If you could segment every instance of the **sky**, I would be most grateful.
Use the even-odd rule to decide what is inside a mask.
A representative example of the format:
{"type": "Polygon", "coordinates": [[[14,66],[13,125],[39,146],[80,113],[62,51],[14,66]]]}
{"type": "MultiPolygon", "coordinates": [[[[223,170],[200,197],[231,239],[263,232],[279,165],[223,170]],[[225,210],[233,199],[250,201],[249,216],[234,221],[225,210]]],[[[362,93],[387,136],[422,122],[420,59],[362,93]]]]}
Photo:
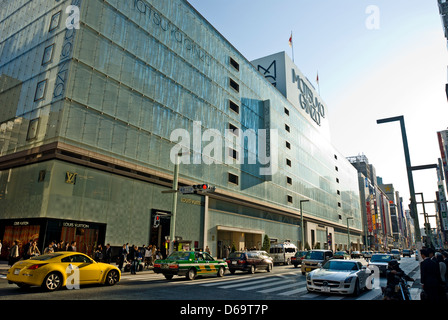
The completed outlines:
{"type": "MultiPolygon", "coordinates": [[[[377,176],[382,177],[384,183],[392,183],[404,201],[404,208],[408,208],[410,195],[400,125],[397,121],[378,125],[375,120],[404,115],[411,162],[412,166],[436,164],[440,154],[437,137],[437,132],[448,128],[448,105],[445,89],[447,79],[448,49],[436,0],[232,0],[187,0],[206,19],[241,53],[250,61],[284,50],[319,91],[327,106],[327,117],[330,123],[331,142],[345,157],[364,154],[376,170],[377,176]],[[292,32],[293,38],[293,51],[288,41],[292,32]],[[319,86],[315,81],[319,74],[319,86]]],[[[437,188],[436,169],[413,171],[415,193],[423,193],[424,201],[434,201],[437,188]]],[[[436,212],[433,204],[425,204],[426,212],[432,215],[436,212]]],[[[419,214],[419,222],[422,227],[424,214],[419,214]]],[[[419,204],[418,212],[423,213],[423,206],[419,204]]],[[[421,202],[421,195],[416,195],[417,202],[421,202]]],[[[431,226],[435,227],[434,219],[430,218],[431,226]]]]}

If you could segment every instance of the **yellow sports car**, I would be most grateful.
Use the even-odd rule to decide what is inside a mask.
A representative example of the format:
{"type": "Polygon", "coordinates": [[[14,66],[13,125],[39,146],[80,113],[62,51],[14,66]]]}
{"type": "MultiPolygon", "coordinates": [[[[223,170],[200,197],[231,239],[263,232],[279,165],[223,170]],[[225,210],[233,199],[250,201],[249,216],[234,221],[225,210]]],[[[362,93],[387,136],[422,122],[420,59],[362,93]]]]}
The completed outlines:
{"type": "Polygon", "coordinates": [[[103,283],[107,285],[113,285],[120,281],[121,273],[118,268],[110,264],[96,262],[86,255],[78,252],[56,252],[54,253],[42,255],[25,260],[21,260],[16,263],[8,270],[7,279],[9,283],[14,283],[20,287],[35,286],[40,286],[49,291],[54,291],[64,286],[70,289],[79,288],[79,285],[97,283],[103,283]]]}

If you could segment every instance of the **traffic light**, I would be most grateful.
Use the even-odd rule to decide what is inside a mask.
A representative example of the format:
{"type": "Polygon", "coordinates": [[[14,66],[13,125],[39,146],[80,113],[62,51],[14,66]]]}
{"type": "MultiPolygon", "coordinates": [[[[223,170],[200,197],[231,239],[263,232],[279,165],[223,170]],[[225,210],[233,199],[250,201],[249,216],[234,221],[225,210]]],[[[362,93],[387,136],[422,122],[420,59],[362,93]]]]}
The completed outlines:
{"type": "Polygon", "coordinates": [[[153,226],[154,228],[158,228],[160,225],[160,218],[159,214],[156,214],[154,218],[153,226]]]}
{"type": "Polygon", "coordinates": [[[213,187],[207,184],[197,184],[199,185],[194,185],[192,186],[196,194],[197,190],[198,191],[204,192],[215,191],[215,187],[213,187]]]}

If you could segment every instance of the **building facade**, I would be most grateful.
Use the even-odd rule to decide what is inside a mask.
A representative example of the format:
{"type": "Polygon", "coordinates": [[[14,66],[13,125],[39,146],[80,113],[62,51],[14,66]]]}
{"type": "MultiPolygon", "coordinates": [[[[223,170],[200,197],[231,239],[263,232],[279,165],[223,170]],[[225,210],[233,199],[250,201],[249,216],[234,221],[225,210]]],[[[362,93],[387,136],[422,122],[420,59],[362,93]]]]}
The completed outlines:
{"type": "Polygon", "coordinates": [[[35,1],[7,1],[0,13],[0,199],[0,237],[5,241],[38,239],[41,249],[52,240],[77,241],[79,250],[90,254],[96,245],[110,243],[114,248],[125,244],[155,244],[163,250],[170,230],[173,195],[162,193],[173,186],[174,155],[183,150],[179,166],[179,186],[207,183],[217,187],[211,194],[183,194],[178,197],[175,226],[178,248],[210,248],[213,255],[219,257],[225,245],[240,248],[261,247],[264,235],[278,241],[287,241],[300,245],[302,231],[309,246],[348,247],[346,217],[354,217],[350,222],[351,242],[360,243],[362,226],[356,170],[330,143],[325,105],[310,83],[283,52],[275,56],[279,64],[284,61],[284,84],[298,92],[300,102],[275,87],[257,63],[248,61],[186,1],[107,0],[35,1]],[[310,200],[303,204],[304,232],[300,228],[299,200],[310,200]],[[153,228],[153,219],[159,213],[162,218],[159,227],[153,228]],[[294,78],[285,75],[294,72],[294,78]]]}

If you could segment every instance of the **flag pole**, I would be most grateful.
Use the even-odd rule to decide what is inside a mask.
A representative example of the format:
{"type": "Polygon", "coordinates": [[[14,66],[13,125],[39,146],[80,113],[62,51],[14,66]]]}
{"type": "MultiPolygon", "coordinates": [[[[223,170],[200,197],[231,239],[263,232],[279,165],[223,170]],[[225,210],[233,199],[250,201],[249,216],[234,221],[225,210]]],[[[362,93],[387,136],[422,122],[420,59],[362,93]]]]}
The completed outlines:
{"type": "Polygon", "coordinates": [[[292,37],[293,35],[291,30],[291,35],[289,41],[289,45],[291,46],[292,50],[292,59],[294,63],[294,50],[293,41],[293,37],[292,37]]]}
{"type": "Polygon", "coordinates": [[[320,86],[318,72],[317,70],[317,75],[316,79],[318,87],[318,91],[320,97],[321,94],[320,93],[320,86]]]}

